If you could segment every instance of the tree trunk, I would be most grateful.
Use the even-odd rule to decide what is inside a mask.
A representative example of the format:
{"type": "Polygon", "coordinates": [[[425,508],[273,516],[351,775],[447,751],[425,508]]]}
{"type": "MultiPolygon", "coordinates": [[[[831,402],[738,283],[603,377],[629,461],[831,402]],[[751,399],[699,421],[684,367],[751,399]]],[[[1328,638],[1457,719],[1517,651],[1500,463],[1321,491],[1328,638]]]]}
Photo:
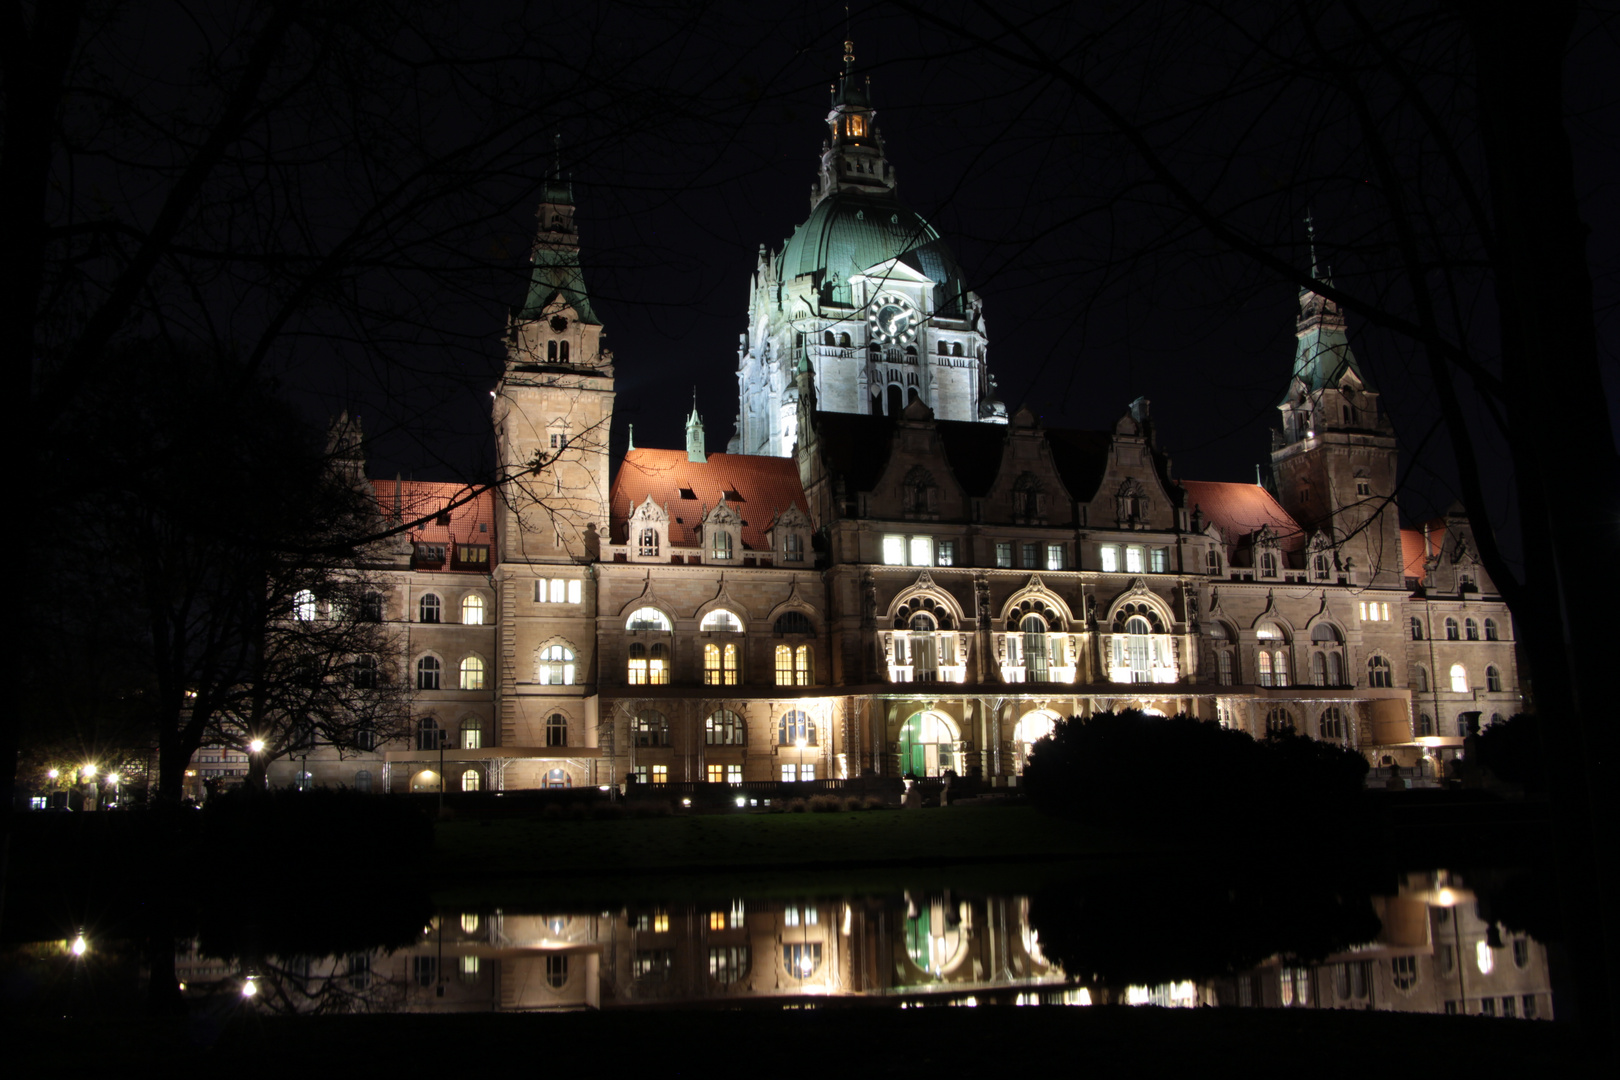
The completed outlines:
{"type": "Polygon", "coordinates": [[[1525,562],[1525,602],[1514,614],[1521,621],[1548,760],[1574,761],[1574,772],[1554,787],[1557,810],[1557,849],[1565,934],[1575,961],[1579,1017],[1591,1043],[1609,1052],[1615,1017],[1606,972],[1616,969],[1614,934],[1597,905],[1614,860],[1613,806],[1609,792],[1610,736],[1598,717],[1616,590],[1611,572],[1593,556],[1616,549],[1615,523],[1620,521],[1620,466],[1599,372],[1592,289],[1586,253],[1587,228],[1579,218],[1572,153],[1563,121],[1563,60],[1576,15],[1571,2],[1532,11],[1499,0],[1464,10],[1476,54],[1480,122],[1496,229],[1495,279],[1525,562]]]}

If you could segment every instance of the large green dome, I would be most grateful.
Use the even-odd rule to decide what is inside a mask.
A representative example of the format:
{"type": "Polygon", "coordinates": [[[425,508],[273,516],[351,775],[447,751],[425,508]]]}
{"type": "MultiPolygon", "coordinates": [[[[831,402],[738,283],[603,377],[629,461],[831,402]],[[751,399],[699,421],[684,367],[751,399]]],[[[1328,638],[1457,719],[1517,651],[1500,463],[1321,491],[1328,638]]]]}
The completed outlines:
{"type": "Polygon", "coordinates": [[[936,283],[934,308],[944,314],[961,314],[965,306],[965,290],[958,265],[949,249],[927,221],[891,195],[841,191],[822,200],[788,240],[779,258],[778,269],[783,282],[810,275],[818,291],[827,297],[834,274],[845,290],[850,277],[875,265],[897,257],[936,283]]]}

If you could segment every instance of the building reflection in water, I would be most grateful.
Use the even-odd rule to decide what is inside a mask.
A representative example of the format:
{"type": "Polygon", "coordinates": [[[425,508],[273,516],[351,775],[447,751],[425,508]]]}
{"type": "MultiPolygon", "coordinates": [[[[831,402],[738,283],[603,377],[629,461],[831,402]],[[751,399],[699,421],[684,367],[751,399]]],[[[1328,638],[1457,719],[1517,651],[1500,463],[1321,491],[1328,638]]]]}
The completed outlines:
{"type": "Polygon", "coordinates": [[[191,945],[177,957],[188,995],[241,994],[251,981],[253,1008],[284,1012],[511,1011],[713,1006],[1068,1004],[1345,1008],[1549,1019],[1553,1008],[1545,948],[1526,936],[1491,932],[1470,891],[1442,872],[1406,876],[1395,895],[1369,898],[1382,926],[1375,940],[1308,964],[1278,957],[1234,975],[1141,986],[1072,978],[1044,955],[1026,897],[909,892],[886,898],[813,897],[671,905],[632,905],[615,911],[520,913],[508,910],[440,912],[405,949],[320,958],[213,959],[191,945]]]}

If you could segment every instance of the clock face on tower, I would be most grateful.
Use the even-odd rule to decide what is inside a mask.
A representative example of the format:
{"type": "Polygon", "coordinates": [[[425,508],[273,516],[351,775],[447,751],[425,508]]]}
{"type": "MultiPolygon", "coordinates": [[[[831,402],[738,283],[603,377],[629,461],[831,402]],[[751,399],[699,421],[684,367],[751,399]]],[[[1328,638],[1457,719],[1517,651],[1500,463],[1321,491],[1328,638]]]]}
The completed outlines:
{"type": "Polygon", "coordinates": [[[871,305],[869,320],[872,339],[881,344],[908,344],[916,339],[919,319],[916,308],[902,296],[886,293],[878,296],[871,305]]]}

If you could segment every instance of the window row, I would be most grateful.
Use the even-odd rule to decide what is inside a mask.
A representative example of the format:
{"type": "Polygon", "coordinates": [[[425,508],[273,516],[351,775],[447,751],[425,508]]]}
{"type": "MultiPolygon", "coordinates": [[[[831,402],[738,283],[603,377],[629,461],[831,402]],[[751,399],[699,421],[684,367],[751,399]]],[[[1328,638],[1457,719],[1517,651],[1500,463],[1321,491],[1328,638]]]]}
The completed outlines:
{"type": "MultiPolygon", "coordinates": [[[[659,608],[647,606],[635,609],[627,618],[625,628],[630,631],[672,633],[674,629],[672,618],[659,608]]],[[[718,608],[705,614],[699,625],[700,633],[745,633],[745,625],[741,617],[728,609],[718,608]]],[[[801,612],[791,611],[783,614],[775,622],[773,628],[776,634],[813,634],[814,627],[809,618],[801,612]]]]}
{"type": "MultiPolygon", "coordinates": [[[[441,686],[441,679],[443,666],[439,658],[429,655],[418,659],[416,665],[416,688],[421,691],[447,689],[486,690],[486,669],[484,660],[476,656],[463,657],[458,666],[458,679],[455,686],[441,686]]],[[[373,667],[372,678],[375,671],[373,667]]]]}
{"type": "Polygon", "coordinates": [[[560,604],[564,603],[576,605],[582,603],[582,583],[580,579],[564,579],[554,578],[536,580],[534,584],[534,602],[540,603],[560,604]]]}
{"type": "MultiPolygon", "coordinates": [[[[1460,621],[1454,617],[1447,617],[1444,621],[1444,640],[1453,641],[1465,640],[1472,641],[1501,641],[1499,626],[1494,618],[1486,618],[1483,622],[1483,634],[1480,621],[1468,616],[1460,621]]],[[[1424,640],[1425,634],[1424,625],[1420,617],[1414,616],[1410,618],[1411,640],[1424,640]]]]}
{"type": "MultiPolygon", "coordinates": [[[[951,567],[965,564],[958,559],[957,541],[939,539],[929,536],[891,534],[883,536],[881,558],[885,566],[930,566],[951,567]]],[[[1035,570],[1059,571],[1069,568],[1065,543],[995,542],[994,547],[994,565],[998,568],[1021,568],[1035,570]]]]}
{"type": "MultiPolygon", "coordinates": [[[[444,605],[441,599],[436,593],[423,593],[419,598],[417,607],[418,623],[437,624],[443,621],[444,605]]],[[[481,595],[469,594],[462,599],[460,607],[462,625],[484,625],[486,621],[486,601],[481,595]]]]}
{"type": "MultiPolygon", "coordinates": [[[[704,723],[705,744],[711,746],[746,746],[746,724],[738,714],[730,710],[721,709],[709,714],[704,723]]],[[[792,709],[782,713],[777,725],[777,746],[802,748],[818,745],[817,723],[803,710],[792,709]]],[[[666,748],[670,746],[670,726],[668,718],[657,709],[644,709],[637,713],[632,723],[632,738],[635,746],[641,748],[666,748]]]]}

